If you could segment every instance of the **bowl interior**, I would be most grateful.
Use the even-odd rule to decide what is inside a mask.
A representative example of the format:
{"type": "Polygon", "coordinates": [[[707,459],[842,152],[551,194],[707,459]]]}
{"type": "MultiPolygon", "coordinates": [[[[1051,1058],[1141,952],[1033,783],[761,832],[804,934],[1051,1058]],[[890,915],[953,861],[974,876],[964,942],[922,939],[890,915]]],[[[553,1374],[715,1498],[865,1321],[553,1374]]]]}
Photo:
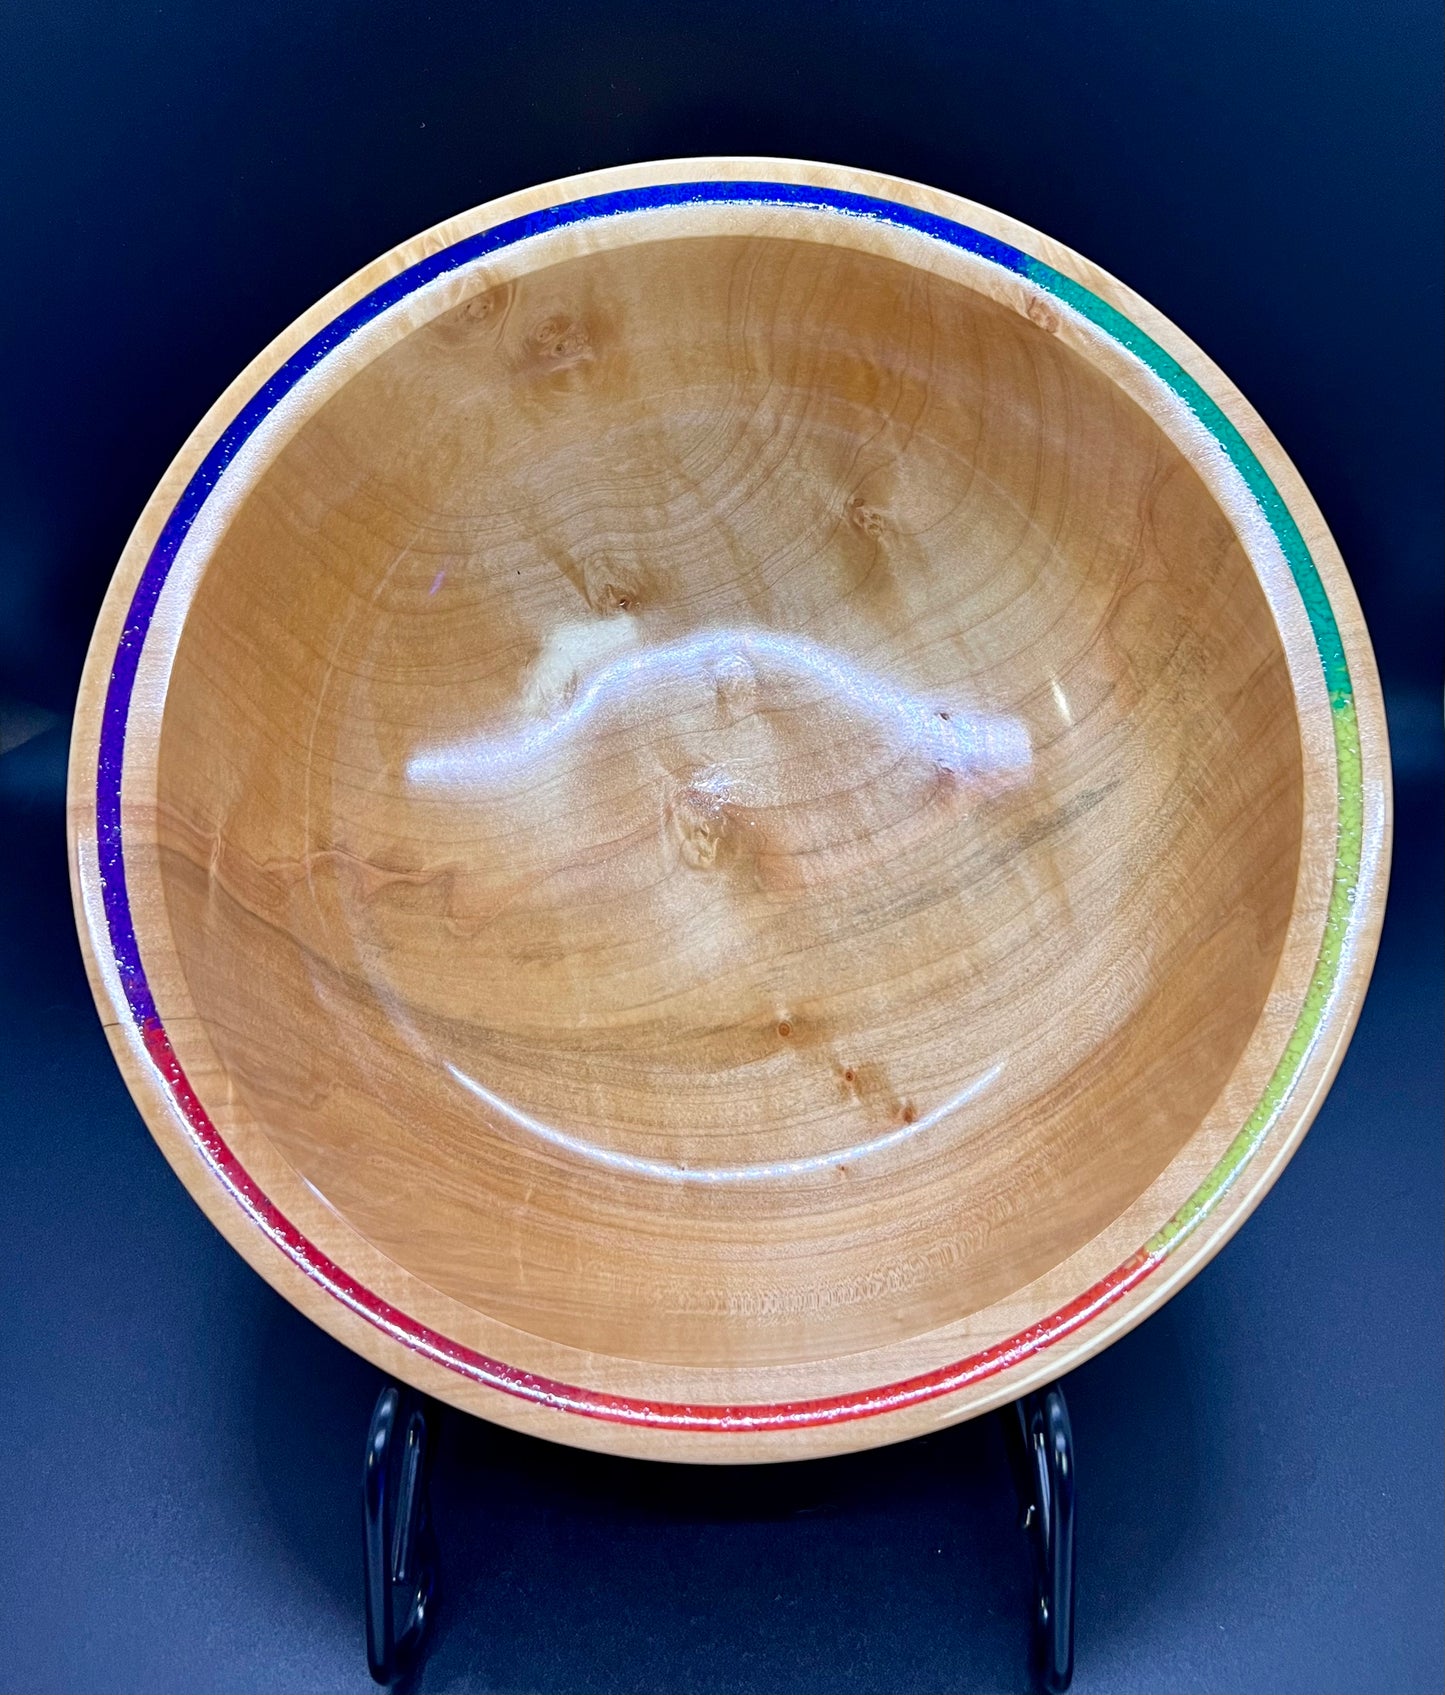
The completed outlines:
{"type": "Polygon", "coordinates": [[[597,250],[464,300],[363,367],[307,420],[261,477],[219,540],[185,617],[167,693],[159,760],[160,863],[170,924],[194,1004],[235,1093],[314,1190],[401,1267],[475,1310],[556,1342],[660,1364],[750,1366],[847,1354],[945,1325],[1030,1283],[1114,1221],[1183,1150],[1240,1056],[1263,1006],[1286,931],[1299,861],[1303,778],[1294,700],[1278,633],[1246,553],[1200,477],[1147,413],[1052,330],[962,285],[875,255],[810,241],[721,234],[597,250]]]}

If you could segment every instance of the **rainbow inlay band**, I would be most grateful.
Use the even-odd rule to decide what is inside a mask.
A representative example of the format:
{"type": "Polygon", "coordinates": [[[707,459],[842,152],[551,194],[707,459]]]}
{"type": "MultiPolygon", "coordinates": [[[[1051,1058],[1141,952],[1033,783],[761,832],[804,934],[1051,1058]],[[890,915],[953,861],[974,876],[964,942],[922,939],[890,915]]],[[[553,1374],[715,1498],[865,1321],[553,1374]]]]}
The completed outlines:
{"type": "Polygon", "coordinates": [[[479,1384],[549,1408],[614,1422],[696,1432],[754,1432],[831,1424],[903,1409],[963,1389],[1033,1357],[1095,1319],[1156,1270],[1212,1212],[1262,1145],[1300,1076],[1339,981],[1363,857],[1364,795],[1359,733],[1351,678],[1334,610],[1302,534],[1257,457],[1214,400],[1182,366],[1123,314],[1069,276],[995,238],[942,216],[877,197],[807,185],[741,180],[662,184],[595,195],[525,214],[463,239],[395,275],[341,312],[281,365],[222,432],[176,501],[140,574],[116,649],[102,718],[97,777],[97,847],[110,949],[133,1022],[201,1157],[249,1217],[297,1267],[346,1307],[413,1351],[479,1384]],[[142,962],[126,884],[121,808],[126,729],[141,652],[165,581],[198,514],[244,443],[303,378],[357,331],[421,287],[483,257],[568,225],[661,209],[705,204],[763,206],[864,218],[921,233],[1019,275],[1106,334],[1174,392],[1222,450],[1274,534],[1302,597],[1324,674],[1332,712],[1339,792],[1336,856],[1323,940],[1295,1027],[1259,1101],[1213,1170],[1173,1217],[1118,1268],[1048,1318],[969,1358],[877,1388],[783,1403],[733,1406],[658,1402],[561,1383],[492,1359],[441,1335],[375,1295],[309,1241],[259,1188],[217,1130],[184,1073],[160,1019],[142,962]]]}

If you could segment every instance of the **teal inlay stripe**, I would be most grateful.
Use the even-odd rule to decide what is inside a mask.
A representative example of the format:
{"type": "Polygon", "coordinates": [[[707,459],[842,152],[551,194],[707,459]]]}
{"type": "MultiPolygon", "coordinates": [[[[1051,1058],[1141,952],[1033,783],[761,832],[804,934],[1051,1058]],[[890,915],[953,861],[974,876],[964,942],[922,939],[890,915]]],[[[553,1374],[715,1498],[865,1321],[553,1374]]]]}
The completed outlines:
{"type": "Polygon", "coordinates": [[[1317,1036],[1340,970],[1355,902],[1363,852],[1363,782],[1353,684],[1335,614],[1311,553],[1286,503],[1251,447],[1215,400],[1179,362],[1120,311],[1070,277],[1029,256],[1020,272],[1122,345],[1181,399],[1223,450],[1259,508],[1279,544],[1303,601],[1321,663],[1331,703],[1339,797],[1337,850],[1322,944],[1295,1027],[1263,1094],[1240,1131],[1202,1185],[1143,1248],[1149,1258],[1168,1254],[1206,1217],[1244,1169],[1277,1118],[1317,1036]]]}
{"type": "Polygon", "coordinates": [[[1125,315],[1073,279],[1037,259],[1027,258],[1021,273],[1089,320],[1129,351],[1175,392],[1216,439],[1245,483],[1280,544],[1306,607],[1330,693],[1352,693],[1352,685],[1337,622],[1313,559],[1289,509],[1252,449],[1222,409],[1186,369],[1125,315]]]}

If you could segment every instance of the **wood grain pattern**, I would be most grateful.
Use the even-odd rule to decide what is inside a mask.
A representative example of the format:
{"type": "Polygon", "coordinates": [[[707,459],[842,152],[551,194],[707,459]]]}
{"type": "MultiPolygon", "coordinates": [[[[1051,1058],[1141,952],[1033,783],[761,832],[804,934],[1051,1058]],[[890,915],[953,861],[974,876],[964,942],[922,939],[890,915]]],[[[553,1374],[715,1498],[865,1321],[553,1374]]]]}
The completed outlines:
{"type": "MultiPolygon", "coordinates": [[[[543,236],[457,272],[390,314],[244,454],[162,590],[125,728],[125,876],[145,970],[178,1067],[248,1174],[339,1267],[443,1336],[536,1375],[644,1402],[774,1405],[893,1381],[1003,1339],[1090,1288],[1196,1194],[1276,1071],[1327,939],[1342,795],[1331,706],[1307,605],[1201,435],[1118,350],[1027,281],[855,218],[721,207],[664,209],[543,236]]],[[[200,1201],[266,1276],[355,1347],[461,1405],[571,1441],[680,1458],[784,1457],[889,1439],[976,1411],[1083,1356],[1151,1307],[1240,1221],[1304,1129],[1353,1024],[1379,925],[1389,785],[1373,666],[1342,567],[1282,454],[1206,361],[1118,286],[1030,233],[1033,251],[1143,322],[1246,433],[1307,537],[1346,641],[1366,779],[1363,858],[1345,956],[1268,1148],[1171,1268],[1047,1355],[936,1399],[849,1422],[725,1436],[575,1415],[468,1380],[365,1323],[280,1254],[205,1167],[125,1015],[125,992],[102,947],[94,789],[106,677],[135,585],[180,489],[241,402],[335,311],[459,237],[451,228],[381,261],[270,351],[202,427],[142,521],[98,629],[78,724],[71,800],[78,910],[101,1006],[148,1121],[200,1201]]],[[[859,187],[1021,241],[1016,225],[926,190],[822,167],[696,160],[553,186],[460,221],[465,231],[614,185],[750,178],[859,187]]]]}

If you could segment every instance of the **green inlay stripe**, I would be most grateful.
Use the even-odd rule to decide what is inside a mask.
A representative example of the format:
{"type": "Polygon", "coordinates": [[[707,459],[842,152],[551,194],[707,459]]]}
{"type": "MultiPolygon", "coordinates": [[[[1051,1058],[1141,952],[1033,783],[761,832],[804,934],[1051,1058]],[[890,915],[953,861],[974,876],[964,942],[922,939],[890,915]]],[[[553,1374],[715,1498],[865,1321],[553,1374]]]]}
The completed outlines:
{"type": "Polygon", "coordinates": [[[1339,974],[1358,889],[1364,834],[1363,778],[1358,723],[1351,678],[1337,621],[1314,561],[1288,507],[1252,449],[1217,403],[1179,362],[1121,312],[1071,278],[1040,261],[1028,257],[1022,273],[1122,345],[1178,395],[1221,446],[1276,536],[1306,609],[1330,696],[1339,796],[1337,849],[1323,939],[1296,1025],[1260,1100],[1213,1170],[1173,1217],[1146,1243],[1143,1252],[1150,1261],[1164,1257],[1193,1231],[1240,1175],[1278,1117],[1318,1033],[1339,974]]]}
{"type": "Polygon", "coordinates": [[[1127,317],[1074,280],[1038,260],[1029,258],[1023,273],[1124,346],[1180,396],[1218,442],[1246,484],[1278,540],[1308,612],[1330,694],[1354,692],[1340,634],[1329,599],[1306,544],[1284,500],[1244,438],[1215,401],[1183,367],[1127,317]]]}
{"type": "Polygon", "coordinates": [[[1323,941],[1306,993],[1298,1022],[1258,1104],[1215,1168],[1179,1211],[1146,1243],[1145,1252],[1151,1256],[1167,1254],[1207,1215],[1250,1160],[1278,1116],[1317,1033],[1336,981],[1356,897],[1363,847],[1362,778],[1357,718],[1352,698],[1341,695],[1332,704],[1341,798],[1339,842],[1323,941]]]}

